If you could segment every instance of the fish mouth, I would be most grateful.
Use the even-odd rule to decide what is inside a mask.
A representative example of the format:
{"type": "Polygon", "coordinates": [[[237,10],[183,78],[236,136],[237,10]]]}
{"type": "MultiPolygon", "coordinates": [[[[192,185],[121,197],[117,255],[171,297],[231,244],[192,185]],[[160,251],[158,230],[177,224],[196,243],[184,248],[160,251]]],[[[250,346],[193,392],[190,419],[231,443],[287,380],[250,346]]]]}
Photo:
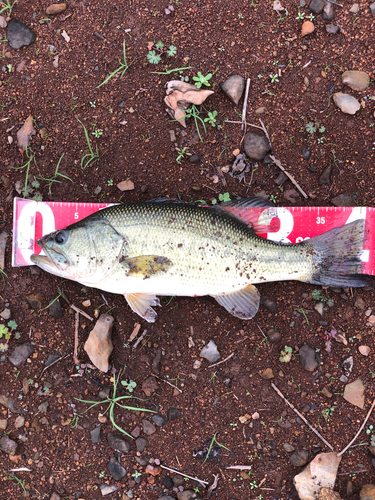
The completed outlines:
{"type": "Polygon", "coordinates": [[[30,258],[32,263],[36,265],[46,271],[52,274],[59,276],[63,276],[65,271],[69,265],[69,263],[63,254],[47,248],[43,244],[42,242],[38,241],[38,243],[42,248],[46,255],[32,254],[30,258]]]}

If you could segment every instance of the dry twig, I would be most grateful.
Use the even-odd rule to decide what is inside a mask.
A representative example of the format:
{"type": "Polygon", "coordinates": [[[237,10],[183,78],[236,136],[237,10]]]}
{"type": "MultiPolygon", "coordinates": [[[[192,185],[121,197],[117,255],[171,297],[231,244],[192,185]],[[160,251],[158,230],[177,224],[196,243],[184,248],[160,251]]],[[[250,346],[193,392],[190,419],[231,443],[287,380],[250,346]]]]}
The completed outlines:
{"type": "Polygon", "coordinates": [[[213,474],[214,480],[212,484],[209,488],[207,492],[207,499],[209,499],[210,498],[213,491],[217,488],[219,477],[219,475],[217,475],[213,474]]]}
{"type": "Polygon", "coordinates": [[[233,466],[229,466],[225,467],[225,470],[251,470],[252,468],[252,466],[244,465],[237,465],[233,466]]]}
{"type": "Polygon", "coordinates": [[[181,475],[195,481],[199,482],[204,487],[209,484],[209,482],[201,480],[196,477],[193,477],[187,474],[181,472],[177,470],[167,467],[163,465],[160,465],[160,467],[171,472],[181,475]]]}
{"type": "Polygon", "coordinates": [[[332,452],[333,451],[333,447],[327,442],[315,428],[311,426],[311,425],[301,413],[295,408],[293,404],[289,402],[281,392],[276,386],[274,383],[270,383],[272,387],[276,392],[290,407],[308,426],[329,448],[332,452]]]}
{"type": "Polygon", "coordinates": [[[233,351],[233,353],[228,356],[228,357],[221,361],[219,361],[219,362],[209,366],[209,368],[211,368],[221,364],[225,362],[234,356],[235,353],[233,351]]]}
{"type": "Polygon", "coordinates": [[[278,166],[291,181],[294,185],[300,192],[304,197],[306,199],[308,199],[308,196],[299,185],[292,175],[287,172],[281,164],[281,163],[275,156],[271,155],[270,156],[270,157],[274,163],[278,166]]]}
{"type": "Polygon", "coordinates": [[[245,95],[243,104],[242,115],[242,119],[241,130],[244,130],[246,122],[247,105],[249,90],[251,79],[249,78],[247,79],[245,95]]]}
{"type": "Polygon", "coordinates": [[[374,408],[375,404],[375,398],[362,424],[358,431],[354,437],[350,442],[342,451],[337,454],[337,457],[339,457],[352,445],[359,435],[363,429],[374,408]]]}
{"type": "Polygon", "coordinates": [[[147,333],[147,330],[145,329],[139,338],[138,338],[133,347],[132,350],[135,350],[139,344],[144,338],[147,333]]]}
{"type": "Polygon", "coordinates": [[[73,357],[75,365],[80,365],[80,361],[78,357],[78,353],[79,335],[79,310],[76,310],[75,319],[75,331],[74,350],[73,357]]]}
{"type": "Polygon", "coordinates": [[[70,350],[59,358],[54,361],[43,369],[38,378],[38,379],[42,379],[41,378],[46,370],[47,370],[55,364],[57,363],[68,356],[71,353],[72,349],[70,349],[70,350]]]}
{"type": "Polygon", "coordinates": [[[94,321],[94,319],[85,312],[79,308],[72,304],[70,304],[70,306],[75,312],[80,314],[82,315],[91,321],[94,321]]]}
{"type": "Polygon", "coordinates": [[[177,389],[180,393],[184,392],[176,386],[171,383],[168,381],[164,379],[153,373],[151,376],[155,377],[160,380],[166,383],[175,389],[177,389]]]}

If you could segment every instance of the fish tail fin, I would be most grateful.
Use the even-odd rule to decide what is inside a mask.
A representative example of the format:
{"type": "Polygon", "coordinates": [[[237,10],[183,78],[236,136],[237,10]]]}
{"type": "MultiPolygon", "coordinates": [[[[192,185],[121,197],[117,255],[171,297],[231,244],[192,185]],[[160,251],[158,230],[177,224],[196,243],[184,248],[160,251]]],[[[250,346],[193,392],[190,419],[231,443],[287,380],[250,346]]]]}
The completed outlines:
{"type": "Polygon", "coordinates": [[[362,287],[372,283],[372,277],[367,275],[361,274],[362,264],[361,258],[363,251],[363,245],[366,239],[365,234],[365,220],[363,219],[333,229],[304,242],[306,246],[310,247],[313,254],[313,267],[312,276],[308,282],[324,286],[355,287],[362,287]]]}

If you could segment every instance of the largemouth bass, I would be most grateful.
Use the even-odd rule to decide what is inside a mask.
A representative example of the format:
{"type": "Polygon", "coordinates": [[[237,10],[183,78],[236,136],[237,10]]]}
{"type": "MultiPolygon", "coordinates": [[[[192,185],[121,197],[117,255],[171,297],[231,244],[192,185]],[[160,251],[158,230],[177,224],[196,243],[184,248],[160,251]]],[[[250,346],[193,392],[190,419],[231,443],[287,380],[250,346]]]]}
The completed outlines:
{"type": "Polygon", "coordinates": [[[268,206],[258,198],[230,202],[214,207],[206,207],[176,202],[152,200],[148,202],[123,204],[103,209],[76,223],[42,237],[38,243],[46,255],[32,255],[32,262],[52,274],[112,293],[123,294],[131,309],[149,322],[155,322],[156,314],[152,306],[160,305],[157,296],[199,296],[210,295],[232,315],[247,320],[254,317],[259,307],[260,295],[254,284],[273,281],[294,280],[328,286],[360,287],[367,284],[368,277],[360,274],[365,221],[359,220],[297,244],[276,243],[258,236],[256,232],[264,232],[272,216],[263,216],[267,211],[257,207],[268,206]]]}

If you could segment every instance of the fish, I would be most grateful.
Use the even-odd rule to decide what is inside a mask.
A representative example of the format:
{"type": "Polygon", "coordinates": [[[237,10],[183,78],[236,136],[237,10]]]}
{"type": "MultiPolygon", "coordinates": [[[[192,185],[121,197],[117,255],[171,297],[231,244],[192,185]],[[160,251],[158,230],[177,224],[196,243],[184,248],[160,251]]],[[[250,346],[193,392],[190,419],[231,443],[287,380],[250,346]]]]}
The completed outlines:
{"type": "Polygon", "coordinates": [[[365,219],[357,220],[296,244],[277,243],[260,236],[270,228],[275,214],[266,202],[258,198],[245,198],[224,203],[212,207],[162,199],[116,205],[101,210],[67,227],[43,236],[37,241],[44,253],[31,255],[32,262],[51,274],[111,293],[122,294],[133,311],[149,322],[154,322],[157,315],[154,306],[160,306],[159,296],[211,296],[232,315],[243,320],[251,320],[259,310],[260,294],[255,284],[278,281],[292,280],[332,287],[359,287],[367,285],[369,277],[361,273],[361,258],[365,236],[365,219]]]}

